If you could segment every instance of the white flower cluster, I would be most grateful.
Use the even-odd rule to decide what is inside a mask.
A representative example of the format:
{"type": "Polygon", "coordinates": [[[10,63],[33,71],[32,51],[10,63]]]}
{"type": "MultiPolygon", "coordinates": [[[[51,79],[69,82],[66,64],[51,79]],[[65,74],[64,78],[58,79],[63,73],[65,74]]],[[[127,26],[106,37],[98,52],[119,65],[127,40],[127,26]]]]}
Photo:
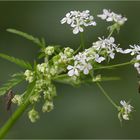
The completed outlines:
{"type": "Polygon", "coordinates": [[[81,12],[79,11],[71,11],[65,15],[67,16],[65,17],[61,20],[61,24],[67,23],[68,24],[72,27],[73,31],[73,34],[78,34],[79,32],[83,32],[84,30],[84,25],[85,27],[90,26],[96,26],[96,22],[94,21],[94,17],[90,15],[90,11],[88,10],[86,10],[81,12]]]}
{"type": "Polygon", "coordinates": [[[121,114],[123,119],[125,120],[129,120],[130,119],[129,116],[130,118],[130,113],[131,113],[133,109],[133,105],[132,107],[129,103],[127,103],[123,100],[121,100],[120,103],[122,106],[121,114]]]}
{"type": "Polygon", "coordinates": [[[134,60],[137,61],[134,65],[134,66],[137,70],[138,74],[140,74],[140,61],[139,63],[140,59],[140,46],[138,45],[137,45],[133,44],[135,45],[130,45],[130,49],[126,49],[125,52],[128,53],[130,53],[133,57],[134,55],[134,60]]]}
{"type": "Polygon", "coordinates": [[[87,57],[85,56],[86,57],[81,59],[83,60],[79,60],[76,58],[80,58],[81,55],[85,55],[81,53],[79,53],[79,54],[75,56],[75,59],[74,66],[70,65],[68,65],[67,69],[69,70],[68,75],[71,76],[75,76],[73,75],[78,76],[79,76],[79,75],[82,70],[85,75],[89,74],[89,72],[92,68],[92,65],[87,61],[87,57]]]}
{"type": "Polygon", "coordinates": [[[81,52],[74,56],[74,65],[68,65],[67,69],[69,70],[68,73],[69,76],[79,76],[80,72],[82,71],[85,75],[89,74],[90,70],[94,69],[93,68],[92,64],[95,62],[100,63],[108,58],[109,59],[114,59],[115,53],[115,52],[124,53],[124,51],[115,44],[115,39],[112,37],[108,37],[110,38],[103,39],[99,38],[99,41],[93,43],[91,47],[87,49],[86,48],[84,52],[81,52]]]}
{"type": "Polygon", "coordinates": [[[123,16],[119,14],[119,15],[115,13],[110,11],[111,10],[103,9],[103,13],[99,15],[96,15],[102,19],[102,20],[106,20],[108,22],[112,22],[113,21],[118,24],[121,25],[123,25],[127,20],[127,18],[125,17],[121,17],[123,16]]]}
{"type": "Polygon", "coordinates": [[[114,43],[115,41],[114,37],[110,37],[108,38],[104,38],[106,39],[99,38],[99,41],[98,41],[94,43],[93,44],[92,46],[98,54],[105,56],[103,57],[108,57],[112,59],[114,59],[115,55],[115,52],[124,53],[124,50],[123,52],[122,48],[117,47],[120,45],[117,45],[114,43]]]}

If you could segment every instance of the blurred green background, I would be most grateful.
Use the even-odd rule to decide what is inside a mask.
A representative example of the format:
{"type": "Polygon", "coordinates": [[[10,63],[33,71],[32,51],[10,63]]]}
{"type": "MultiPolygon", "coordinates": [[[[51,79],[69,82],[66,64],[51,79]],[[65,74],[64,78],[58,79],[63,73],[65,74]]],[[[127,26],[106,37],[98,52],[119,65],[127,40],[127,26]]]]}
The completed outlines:
{"type": "MultiPolygon", "coordinates": [[[[124,122],[122,128],[120,125],[115,108],[111,105],[94,84],[81,86],[80,88],[76,88],[66,85],[57,84],[57,91],[58,95],[55,99],[55,108],[51,113],[41,114],[40,120],[33,124],[27,119],[27,112],[22,116],[8,134],[6,138],[20,139],[23,138],[55,138],[60,139],[65,138],[94,138],[98,139],[107,138],[140,138],[140,94],[138,93],[137,74],[133,66],[125,66],[125,67],[113,70],[107,70],[100,72],[104,75],[111,76],[117,76],[121,77],[121,81],[111,81],[102,83],[103,86],[112,98],[119,104],[119,100],[125,99],[126,101],[130,100],[136,110],[133,114],[133,121],[124,122]]],[[[66,25],[61,25],[60,21],[69,10],[84,10],[89,9],[94,16],[98,26],[94,27],[90,27],[85,31],[86,37],[86,44],[90,47],[93,41],[96,41],[99,36],[107,36],[106,28],[107,24],[96,17],[97,14],[101,13],[103,8],[110,9],[116,13],[120,13],[126,16],[128,20],[124,26],[122,27],[119,35],[115,34],[116,42],[120,44],[122,48],[127,48],[129,44],[139,43],[140,39],[140,2],[100,2],[91,1],[89,2],[73,2],[75,1],[67,2],[57,2],[53,1],[47,2],[19,2],[0,2],[0,51],[7,54],[33,62],[38,53],[38,48],[30,42],[18,36],[6,32],[6,28],[15,28],[39,37],[45,37],[47,44],[59,44],[63,46],[69,46],[75,48],[79,45],[79,35],[73,35],[71,29],[66,25]]],[[[14,65],[1,59],[0,60],[0,85],[7,81],[11,74],[23,70],[14,65]]],[[[5,112],[4,97],[1,97],[0,102],[0,128],[11,115],[11,112],[5,112]]],[[[126,56],[117,55],[116,60],[112,61],[111,64],[128,61],[132,58],[126,56]]],[[[16,88],[14,91],[20,93],[23,91],[24,86],[16,88]]],[[[12,111],[14,111],[15,105],[12,111]]]]}

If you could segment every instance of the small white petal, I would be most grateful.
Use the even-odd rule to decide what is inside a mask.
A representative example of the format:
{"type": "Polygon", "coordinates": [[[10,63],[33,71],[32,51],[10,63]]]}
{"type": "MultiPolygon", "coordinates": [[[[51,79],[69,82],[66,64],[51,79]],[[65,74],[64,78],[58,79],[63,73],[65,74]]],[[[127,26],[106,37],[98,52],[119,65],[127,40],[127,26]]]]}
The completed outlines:
{"type": "Polygon", "coordinates": [[[79,31],[82,32],[84,31],[82,27],[79,27],[79,31]]]}
{"type": "Polygon", "coordinates": [[[124,50],[124,53],[126,54],[132,52],[132,49],[128,49],[124,50]]]}
{"type": "Polygon", "coordinates": [[[68,70],[73,69],[73,66],[69,65],[67,67],[68,70]]]}
{"type": "Polygon", "coordinates": [[[136,58],[136,60],[140,60],[140,55],[137,55],[136,58]]]}
{"type": "Polygon", "coordinates": [[[66,22],[66,18],[64,18],[61,20],[61,24],[64,24],[66,22]]]}
{"type": "Polygon", "coordinates": [[[79,32],[78,26],[77,28],[76,26],[73,30],[73,34],[78,34],[79,32]]]}
{"type": "Polygon", "coordinates": [[[95,59],[96,61],[96,62],[100,63],[106,59],[104,57],[100,57],[95,59]]]}
{"type": "Polygon", "coordinates": [[[123,117],[124,120],[129,120],[129,116],[126,114],[124,114],[123,117]]]}
{"type": "Polygon", "coordinates": [[[112,53],[109,55],[111,59],[114,59],[115,53],[112,53]]]}
{"type": "Polygon", "coordinates": [[[73,69],[69,71],[68,74],[69,76],[73,76],[74,74],[74,70],[73,69]]]}
{"type": "Polygon", "coordinates": [[[75,75],[79,76],[79,73],[77,69],[75,69],[75,75]]]}
{"type": "Polygon", "coordinates": [[[134,66],[135,68],[139,68],[140,66],[140,64],[139,63],[135,63],[134,66]]]}
{"type": "Polygon", "coordinates": [[[89,74],[89,72],[88,68],[85,68],[83,72],[85,75],[89,74]]]}
{"type": "Polygon", "coordinates": [[[104,20],[108,17],[107,16],[103,14],[101,15],[96,15],[99,17],[103,20],[104,20]]]}
{"type": "Polygon", "coordinates": [[[112,17],[111,17],[109,17],[105,20],[109,22],[114,20],[113,19],[112,17]]]}

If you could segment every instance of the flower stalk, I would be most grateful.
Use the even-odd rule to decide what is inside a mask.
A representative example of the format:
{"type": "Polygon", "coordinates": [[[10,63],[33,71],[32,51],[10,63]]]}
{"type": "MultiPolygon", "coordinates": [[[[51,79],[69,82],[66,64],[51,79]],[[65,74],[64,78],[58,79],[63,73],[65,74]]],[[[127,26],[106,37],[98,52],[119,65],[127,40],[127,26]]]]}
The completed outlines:
{"type": "Polygon", "coordinates": [[[82,50],[86,49],[85,48],[84,39],[84,35],[82,31],[80,34],[80,38],[82,50]]]}
{"type": "Polygon", "coordinates": [[[118,105],[113,101],[104,89],[98,81],[97,83],[96,83],[99,88],[104,95],[113,106],[118,110],[120,109],[118,105]]]}

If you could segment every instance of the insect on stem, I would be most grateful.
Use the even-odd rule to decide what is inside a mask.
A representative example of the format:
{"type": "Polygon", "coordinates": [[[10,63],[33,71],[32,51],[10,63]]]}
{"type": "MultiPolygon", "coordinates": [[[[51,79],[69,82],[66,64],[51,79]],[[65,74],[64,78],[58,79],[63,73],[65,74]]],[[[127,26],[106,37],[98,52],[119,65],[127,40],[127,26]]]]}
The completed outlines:
{"type": "Polygon", "coordinates": [[[14,96],[13,91],[11,89],[6,95],[5,99],[6,109],[8,111],[11,109],[12,99],[14,96]]]}

